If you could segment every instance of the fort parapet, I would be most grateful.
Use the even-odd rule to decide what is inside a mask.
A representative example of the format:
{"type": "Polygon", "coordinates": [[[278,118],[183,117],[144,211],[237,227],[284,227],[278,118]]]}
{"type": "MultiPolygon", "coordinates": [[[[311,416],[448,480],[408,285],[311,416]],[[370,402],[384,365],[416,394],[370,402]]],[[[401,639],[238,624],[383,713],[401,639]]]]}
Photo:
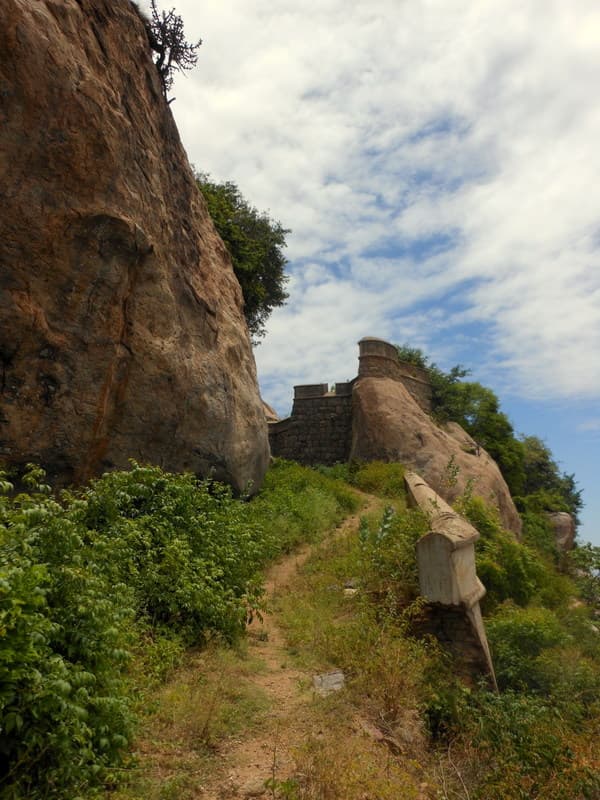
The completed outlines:
{"type": "Polygon", "coordinates": [[[352,383],[337,383],[333,392],[328,391],[328,384],[303,385],[294,387],[294,399],[291,417],[269,425],[269,435],[272,455],[295,460],[306,465],[323,464],[330,465],[348,460],[350,452],[352,429],[352,383]]]}
{"type": "Polygon", "coordinates": [[[432,390],[427,371],[417,366],[399,359],[395,346],[381,339],[373,337],[365,337],[359,343],[359,370],[358,377],[369,377],[390,378],[403,384],[421,408],[427,413],[431,413],[432,390]]]}
{"type": "Polygon", "coordinates": [[[295,386],[293,407],[290,417],[280,421],[269,423],[269,436],[272,455],[295,460],[306,465],[322,464],[329,465],[349,460],[352,437],[352,392],[356,380],[364,377],[387,378],[402,383],[421,408],[427,413],[431,413],[431,388],[426,370],[399,360],[396,348],[386,341],[373,337],[365,337],[359,343],[359,368],[357,378],[345,383],[336,383],[333,391],[329,391],[329,385],[325,383],[295,386]]]}

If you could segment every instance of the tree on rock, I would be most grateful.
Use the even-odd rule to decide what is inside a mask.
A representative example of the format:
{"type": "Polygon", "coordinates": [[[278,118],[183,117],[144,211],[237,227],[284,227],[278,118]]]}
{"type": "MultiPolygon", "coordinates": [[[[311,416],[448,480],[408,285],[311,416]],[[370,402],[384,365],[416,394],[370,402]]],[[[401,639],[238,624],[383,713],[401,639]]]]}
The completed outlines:
{"type": "Polygon", "coordinates": [[[149,32],[152,49],[158,54],[155,63],[160,76],[165,98],[172,87],[174,71],[184,71],[193,68],[197,63],[198,55],[197,51],[202,43],[201,38],[195,43],[186,42],[182,18],[176,14],[174,8],[167,12],[160,12],[157,7],[156,0],[151,0],[151,17],[149,25],[149,32]]]}
{"type": "Polygon", "coordinates": [[[273,309],[284,304],[288,296],[284,288],[288,278],[284,271],[287,260],[282,252],[286,244],[285,237],[290,232],[266,213],[260,212],[246,201],[234,182],[215,183],[205,174],[197,174],[198,185],[205,199],[213,221],[230,254],[236,276],[242,289],[245,305],[244,312],[252,339],[255,344],[265,335],[265,324],[273,309]]]}

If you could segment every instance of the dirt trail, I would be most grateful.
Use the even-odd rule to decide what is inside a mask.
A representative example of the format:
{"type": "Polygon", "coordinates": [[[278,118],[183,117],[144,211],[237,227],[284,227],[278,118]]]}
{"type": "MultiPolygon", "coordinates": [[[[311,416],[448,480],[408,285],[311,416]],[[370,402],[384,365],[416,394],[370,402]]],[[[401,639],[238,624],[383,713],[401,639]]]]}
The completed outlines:
{"type": "MultiPolygon", "coordinates": [[[[271,704],[267,720],[260,728],[241,739],[230,741],[223,753],[223,768],[221,779],[211,787],[206,787],[199,797],[203,800],[223,800],[231,798],[270,796],[272,791],[264,789],[265,782],[274,776],[278,782],[284,780],[293,773],[293,752],[311,733],[309,707],[313,700],[312,674],[289,666],[290,657],[276,611],[271,610],[263,614],[263,621],[254,620],[248,631],[251,652],[265,662],[265,670],[254,676],[253,683],[265,692],[271,704]]],[[[273,605],[271,601],[279,594],[286,591],[302,566],[317,546],[306,546],[279,561],[267,572],[265,585],[268,608],[273,605]]],[[[366,503],[359,512],[345,519],[333,534],[334,538],[346,536],[357,530],[361,517],[382,505],[382,500],[365,494],[366,503]]]]}

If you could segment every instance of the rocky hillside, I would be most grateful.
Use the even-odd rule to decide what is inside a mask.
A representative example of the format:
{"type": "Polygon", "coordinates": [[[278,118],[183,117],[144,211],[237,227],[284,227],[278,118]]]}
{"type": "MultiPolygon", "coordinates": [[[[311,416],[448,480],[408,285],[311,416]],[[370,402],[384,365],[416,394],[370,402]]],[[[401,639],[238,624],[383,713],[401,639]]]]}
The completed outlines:
{"type": "Polygon", "coordinates": [[[420,408],[402,384],[389,378],[362,377],[355,386],[353,396],[353,436],[351,458],[366,461],[377,459],[400,462],[419,472],[442,497],[451,503],[464,492],[470,482],[473,492],[498,509],[503,525],[518,536],[521,531],[521,522],[508,488],[496,463],[483,448],[477,445],[459,425],[450,422],[444,431],[420,408]]]}
{"type": "Polygon", "coordinates": [[[0,31],[0,182],[4,190],[0,223],[0,456],[11,464],[39,461],[60,482],[80,481],[109,468],[125,466],[129,457],[155,463],[171,470],[213,471],[240,489],[249,481],[260,484],[268,461],[267,431],[257,387],[254,362],[242,311],[242,296],[225,249],[202,202],[154,67],[143,21],[129,0],[0,0],[3,22],[0,31]]]}

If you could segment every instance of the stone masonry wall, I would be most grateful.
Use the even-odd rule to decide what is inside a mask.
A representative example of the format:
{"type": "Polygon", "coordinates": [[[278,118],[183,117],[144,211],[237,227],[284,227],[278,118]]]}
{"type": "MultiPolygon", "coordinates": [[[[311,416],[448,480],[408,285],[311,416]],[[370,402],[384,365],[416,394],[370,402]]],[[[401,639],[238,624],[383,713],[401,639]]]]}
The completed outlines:
{"type": "Polygon", "coordinates": [[[395,346],[383,340],[372,337],[365,337],[359,343],[359,372],[358,377],[369,377],[390,378],[402,383],[421,408],[427,413],[431,413],[432,407],[432,391],[428,376],[427,371],[409,363],[400,361],[395,346]]]}
{"type": "Polygon", "coordinates": [[[290,417],[281,421],[269,423],[269,441],[272,455],[297,461],[307,465],[323,464],[328,465],[347,461],[350,457],[352,434],[352,393],[355,380],[366,377],[390,378],[402,383],[425,413],[431,413],[431,388],[426,371],[407,363],[399,361],[396,348],[382,339],[367,337],[359,341],[359,373],[357,379],[346,383],[336,383],[335,392],[329,392],[326,383],[295,386],[293,410],[290,417]]]}
{"type": "Polygon", "coordinates": [[[269,424],[269,434],[272,456],[292,459],[307,465],[321,464],[330,465],[348,460],[350,451],[352,424],[352,399],[351,384],[336,384],[336,393],[328,393],[326,384],[295,387],[295,395],[292,413],[290,417],[279,422],[269,424]]]}

